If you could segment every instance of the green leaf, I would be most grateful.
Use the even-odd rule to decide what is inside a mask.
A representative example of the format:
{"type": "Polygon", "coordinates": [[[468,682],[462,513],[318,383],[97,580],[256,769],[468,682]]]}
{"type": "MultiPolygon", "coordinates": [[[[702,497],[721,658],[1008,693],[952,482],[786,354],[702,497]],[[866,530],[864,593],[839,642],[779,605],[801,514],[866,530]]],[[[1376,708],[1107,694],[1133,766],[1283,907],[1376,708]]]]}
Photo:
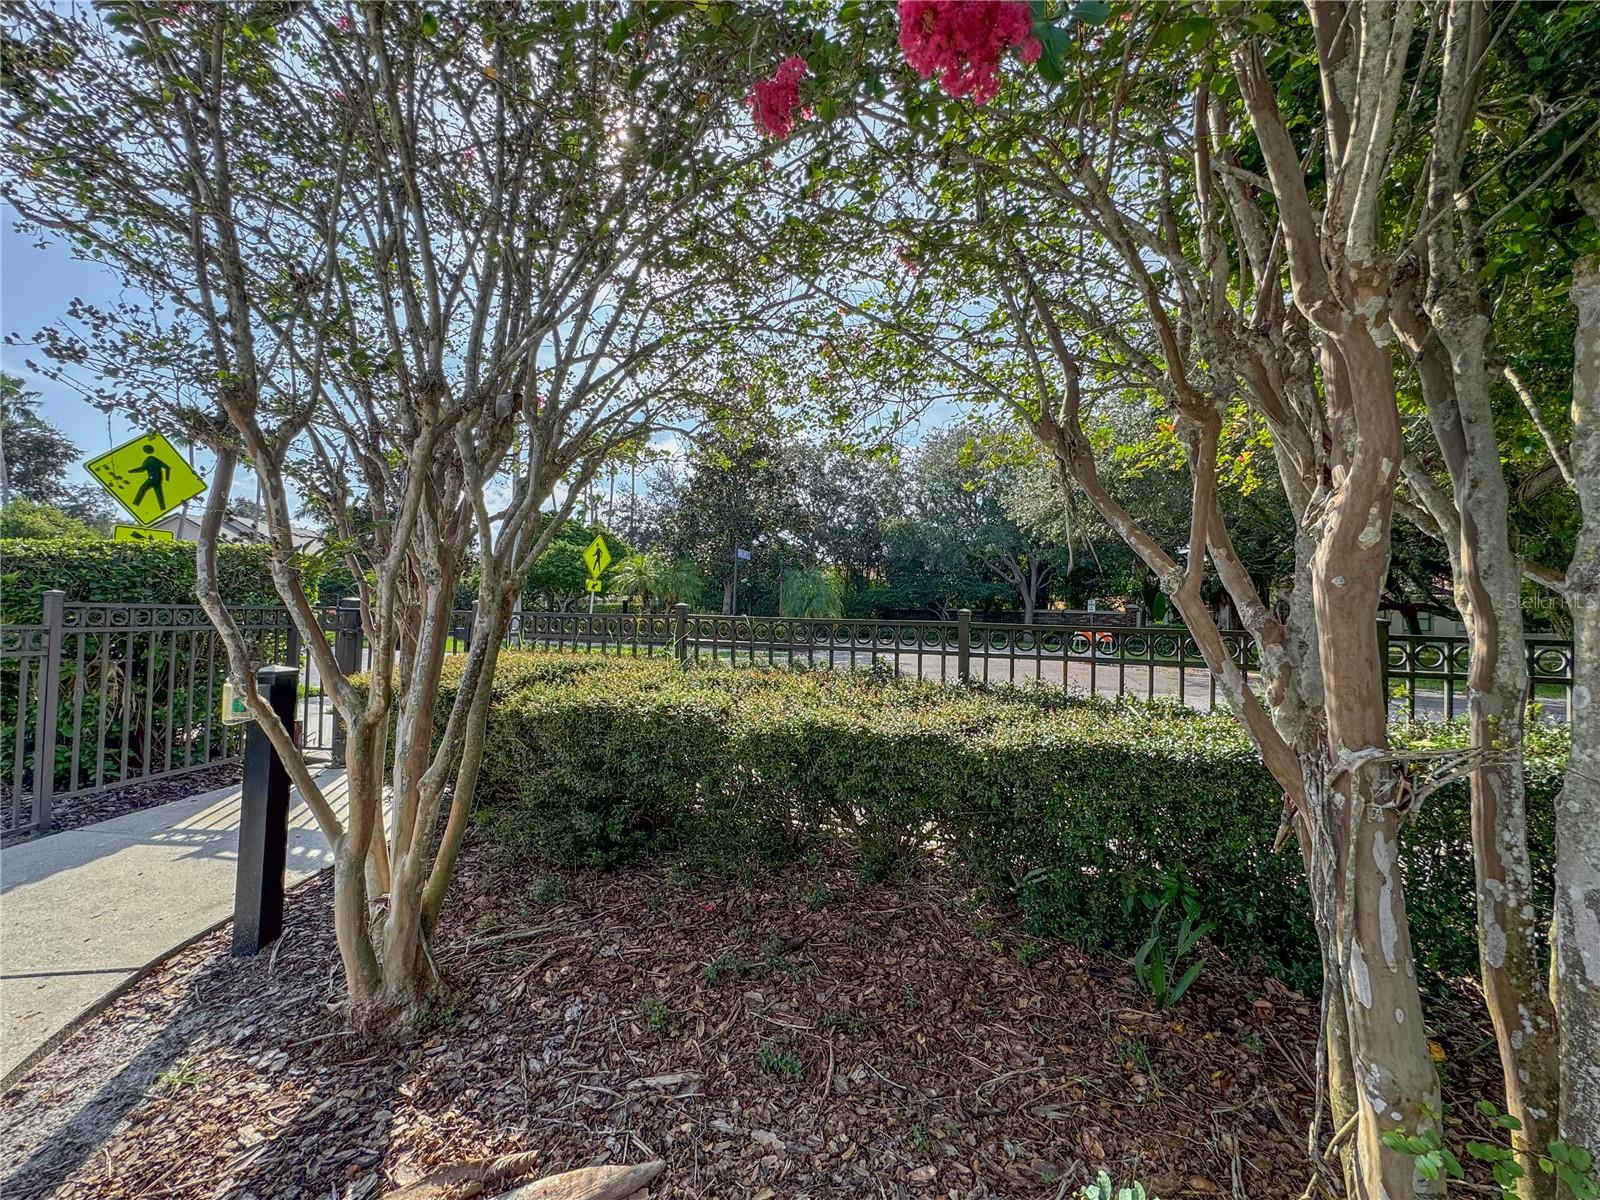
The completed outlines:
{"type": "Polygon", "coordinates": [[[431,11],[425,11],[421,14],[420,25],[421,31],[425,37],[431,38],[437,34],[439,27],[439,17],[431,11]]]}
{"type": "Polygon", "coordinates": [[[1195,981],[1206,964],[1202,961],[1194,964],[1188,969],[1173,988],[1168,999],[1168,1004],[1175,1004],[1195,981]]]}

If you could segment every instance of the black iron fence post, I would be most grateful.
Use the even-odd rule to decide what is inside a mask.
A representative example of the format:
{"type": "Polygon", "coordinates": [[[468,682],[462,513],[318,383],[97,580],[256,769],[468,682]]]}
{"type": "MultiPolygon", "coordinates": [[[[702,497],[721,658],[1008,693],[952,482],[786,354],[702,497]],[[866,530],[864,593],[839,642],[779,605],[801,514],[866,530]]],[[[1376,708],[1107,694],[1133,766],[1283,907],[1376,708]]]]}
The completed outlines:
{"type": "MultiPolygon", "coordinates": [[[[33,833],[42,835],[49,832],[52,817],[62,650],[65,627],[64,611],[66,596],[63,590],[48,590],[42,596],[43,623],[45,627],[45,655],[37,691],[39,708],[36,724],[36,740],[33,766],[34,776],[33,833]]],[[[19,696],[17,718],[19,729],[25,721],[24,697],[19,696]]]]}
{"type": "MultiPolygon", "coordinates": [[[[290,784],[288,772],[261,727],[251,723],[245,734],[241,811],[232,950],[235,955],[253,955],[281,934],[287,842],[287,819],[290,784]]],[[[274,666],[261,667],[256,679],[258,691],[286,730],[292,733],[299,674],[297,666],[274,666]]]]}
{"type": "Polygon", "coordinates": [[[971,672],[970,660],[971,640],[971,621],[972,613],[970,609],[962,608],[957,613],[957,659],[958,681],[963,684],[970,682],[971,672]]]}
{"type": "MultiPolygon", "coordinates": [[[[363,634],[359,597],[345,597],[340,599],[336,614],[334,645],[334,658],[339,670],[347,676],[360,671],[363,634]]],[[[347,731],[343,718],[334,708],[331,753],[334,765],[346,766],[347,731]]],[[[324,681],[323,692],[325,700],[329,698],[329,689],[324,681]]]]}
{"type": "Polygon", "coordinates": [[[1386,619],[1378,618],[1377,625],[1378,654],[1380,673],[1380,680],[1386,714],[1389,707],[1389,648],[1390,626],[1386,619]]]}
{"type": "Polygon", "coordinates": [[[675,655],[680,663],[686,662],[688,653],[687,638],[687,621],[689,606],[685,603],[674,604],[673,646],[675,655]]]}

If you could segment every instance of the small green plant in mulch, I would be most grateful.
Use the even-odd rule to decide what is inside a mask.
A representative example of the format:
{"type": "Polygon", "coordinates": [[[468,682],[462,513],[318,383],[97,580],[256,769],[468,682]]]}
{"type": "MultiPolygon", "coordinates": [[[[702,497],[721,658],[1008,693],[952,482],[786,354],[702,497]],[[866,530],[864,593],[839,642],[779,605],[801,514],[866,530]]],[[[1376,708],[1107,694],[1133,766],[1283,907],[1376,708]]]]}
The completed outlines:
{"type": "Polygon", "coordinates": [[[693,874],[684,866],[679,863],[673,863],[666,869],[666,880],[668,884],[676,888],[687,888],[693,885],[695,881],[693,874]]]}
{"type": "Polygon", "coordinates": [[[1155,1073],[1147,1048],[1141,1040],[1127,1037],[1120,1039],[1118,1047],[1118,1058],[1126,1066],[1135,1068],[1153,1080],[1155,1073]]]}
{"type": "MultiPolygon", "coordinates": [[[[1136,1180],[1126,1187],[1114,1188],[1107,1171],[1101,1169],[1094,1184],[1083,1187],[1080,1193],[1082,1200],[1147,1200],[1145,1188],[1136,1180]]],[[[1156,1200],[1153,1196],[1148,1200],[1156,1200]]]]}
{"type": "Polygon", "coordinates": [[[807,907],[816,910],[822,909],[835,902],[836,897],[832,889],[825,883],[817,882],[804,895],[803,900],[807,907]]]}
{"type": "Polygon", "coordinates": [[[931,1147],[930,1139],[923,1125],[919,1123],[913,1125],[909,1132],[909,1139],[912,1146],[917,1152],[924,1154],[928,1153],[931,1147]]]}
{"type": "MultiPolygon", "coordinates": [[[[1213,925],[1201,921],[1198,903],[1186,880],[1179,875],[1162,879],[1160,889],[1146,892],[1138,898],[1145,908],[1154,914],[1149,936],[1140,946],[1132,961],[1137,980],[1152,996],[1158,1008],[1166,1008],[1178,1002],[1202,972],[1206,960],[1202,958],[1183,968],[1183,964],[1201,939],[1212,931],[1213,925]],[[1162,925],[1174,913],[1181,914],[1175,934],[1162,925]]],[[[1134,902],[1130,897],[1128,904],[1131,911],[1134,902]]]]}
{"type": "Polygon", "coordinates": [[[665,1035],[670,1031],[671,1019],[671,1011],[663,999],[657,995],[652,995],[644,1001],[641,1007],[641,1014],[650,1030],[659,1035],[665,1035]]]}
{"type": "Polygon", "coordinates": [[[191,1059],[183,1059],[162,1071],[156,1076],[155,1083],[170,1091],[199,1084],[203,1077],[191,1059]]]}
{"type": "MultiPolygon", "coordinates": [[[[733,951],[723,951],[702,970],[702,979],[709,987],[726,978],[757,978],[779,970],[790,971],[806,970],[806,966],[788,957],[802,943],[794,939],[787,939],[775,934],[768,937],[763,944],[761,957],[749,957],[733,951]]],[[[742,941],[750,941],[754,936],[750,930],[736,931],[736,937],[743,933],[742,941]]]]}
{"type": "Polygon", "coordinates": [[[1013,954],[1019,965],[1026,967],[1041,959],[1045,953],[1046,949],[1043,943],[1037,940],[1029,939],[1018,942],[1013,949],[1013,954]]]}
{"type": "Polygon", "coordinates": [[[533,878],[526,891],[527,898],[532,904],[544,907],[551,907],[559,904],[565,900],[567,895],[567,884],[565,878],[559,875],[548,873],[541,873],[533,878]]]}
{"type": "Polygon", "coordinates": [[[825,1031],[858,1034],[866,1030],[866,1020],[859,1015],[836,1012],[827,1012],[819,1019],[819,1028],[825,1031]]]}
{"type": "Polygon", "coordinates": [[[461,996],[451,995],[428,1004],[419,1011],[412,1024],[412,1032],[418,1037],[424,1037],[452,1028],[461,1018],[461,996]]]}
{"type": "Polygon", "coordinates": [[[768,1041],[758,1049],[757,1058],[758,1064],[764,1071],[790,1081],[798,1081],[804,1076],[804,1065],[798,1056],[768,1041]]]}

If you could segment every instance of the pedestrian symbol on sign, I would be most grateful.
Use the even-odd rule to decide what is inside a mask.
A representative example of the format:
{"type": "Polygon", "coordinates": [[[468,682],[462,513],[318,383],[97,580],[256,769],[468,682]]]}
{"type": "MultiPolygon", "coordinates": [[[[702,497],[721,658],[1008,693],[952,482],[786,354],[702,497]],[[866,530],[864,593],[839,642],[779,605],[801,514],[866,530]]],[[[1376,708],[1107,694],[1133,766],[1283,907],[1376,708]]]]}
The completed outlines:
{"type": "Polygon", "coordinates": [[[155,446],[151,443],[147,443],[140,448],[146,456],[144,462],[136,469],[147,477],[140,486],[132,503],[136,509],[144,499],[147,492],[153,491],[155,504],[160,509],[165,510],[166,506],[162,484],[172,476],[172,468],[154,454],[155,446]]]}

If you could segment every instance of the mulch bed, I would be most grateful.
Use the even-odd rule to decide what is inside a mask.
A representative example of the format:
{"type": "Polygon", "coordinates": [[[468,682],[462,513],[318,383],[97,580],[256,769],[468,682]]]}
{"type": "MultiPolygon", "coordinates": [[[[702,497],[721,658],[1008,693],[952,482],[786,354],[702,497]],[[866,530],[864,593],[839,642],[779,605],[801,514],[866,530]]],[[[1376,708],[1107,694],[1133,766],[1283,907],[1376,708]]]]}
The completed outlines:
{"type": "Polygon", "coordinates": [[[1269,982],[1245,980],[1214,962],[1177,1007],[1156,1014],[1122,962],[1028,940],[942,879],[866,885],[842,864],[815,862],[739,884],[651,866],[606,874],[534,875],[502,869],[476,848],[464,858],[451,918],[434,952],[460,990],[423,1029],[395,1048],[348,1031],[335,1007],[341,986],[328,918],[331,888],[324,877],[293,894],[279,947],[250,960],[229,959],[226,929],[171,958],[4,1095],[0,1131],[6,1197],[375,1197],[446,1162],[529,1149],[542,1152],[541,1172],[663,1157],[669,1168],[654,1197],[1067,1197],[1105,1165],[1119,1184],[1138,1177],[1155,1196],[1297,1197],[1305,1184],[1304,1125],[1311,1101],[1316,1005],[1269,982]]]}
{"type": "MultiPolygon", "coordinates": [[[[90,794],[57,798],[52,806],[52,820],[48,833],[36,836],[46,836],[106,820],[134,811],[153,807],[220,788],[237,785],[241,778],[242,763],[232,762],[173,776],[90,794]]],[[[11,833],[10,803],[8,798],[0,807],[0,845],[9,845],[26,840],[11,833]]]]}

